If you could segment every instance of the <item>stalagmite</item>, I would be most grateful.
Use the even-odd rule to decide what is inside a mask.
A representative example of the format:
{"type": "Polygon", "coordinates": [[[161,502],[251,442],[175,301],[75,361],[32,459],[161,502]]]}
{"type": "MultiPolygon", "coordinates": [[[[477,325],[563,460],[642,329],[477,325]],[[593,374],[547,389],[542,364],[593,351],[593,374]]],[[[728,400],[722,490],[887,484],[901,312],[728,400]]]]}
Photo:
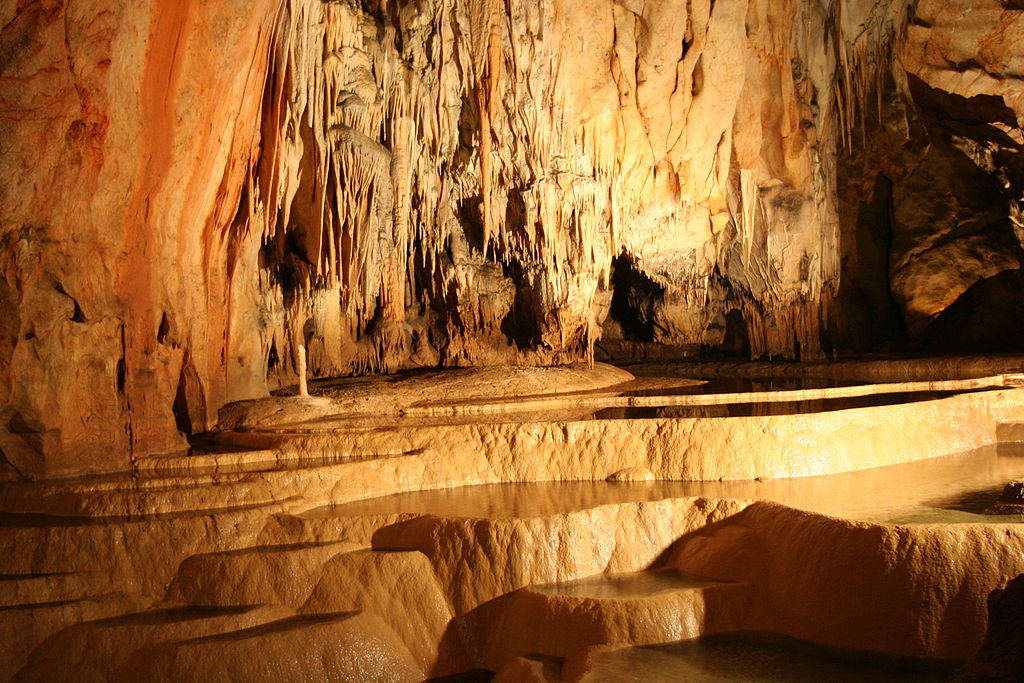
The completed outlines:
{"type": "Polygon", "coordinates": [[[297,350],[298,360],[297,364],[298,386],[298,395],[301,397],[309,397],[307,382],[307,369],[306,350],[303,345],[298,345],[297,350]]]}

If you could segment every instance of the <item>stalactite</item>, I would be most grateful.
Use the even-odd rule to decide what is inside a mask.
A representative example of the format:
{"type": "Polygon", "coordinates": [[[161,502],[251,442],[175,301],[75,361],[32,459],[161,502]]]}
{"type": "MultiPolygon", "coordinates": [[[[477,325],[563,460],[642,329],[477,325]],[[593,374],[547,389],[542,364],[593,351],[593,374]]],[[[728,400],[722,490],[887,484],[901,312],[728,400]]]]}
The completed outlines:
{"type": "Polygon", "coordinates": [[[853,149],[857,125],[861,127],[860,135],[863,139],[863,124],[872,117],[881,121],[883,80],[892,73],[898,82],[902,81],[900,74],[901,66],[898,58],[905,40],[909,13],[916,3],[911,0],[899,0],[891,3],[878,3],[867,6],[867,16],[850,18],[851,9],[842,2],[835,2],[832,39],[836,47],[838,65],[834,104],[843,141],[848,151],[853,149]],[[875,105],[874,113],[869,111],[869,101],[875,105]]]}
{"type": "Polygon", "coordinates": [[[293,322],[342,320],[345,330],[322,356],[333,372],[391,370],[410,362],[414,320],[419,348],[430,346],[441,364],[529,358],[532,363],[589,356],[600,333],[598,293],[608,290],[611,260],[626,250],[649,277],[667,287],[657,340],[675,344],[700,344],[716,338],[711,328],[727,306],[743,309],[754,355],[812,355],[839,273],[834,154],[837,144],[852,145],[856,126],[879,95],[875,83],[902,38],[895,19],[906,1],[853,18],[854,5],[787,0],[779,5],[752,1],[748,16],[729,7],[693,5],[677,28],[660,15],[630,15],[612,7],[614,30],[601,35],[591,16],[572,6],[522,0],[443,0],[368,13],[352,3],[286,0],[279,18],[264,102],[262,151],[250,177],[249,221],[301,279],[293,322]],[[530,292],[529,312],[547,345],[519,353],[501,330],[519,289],[530,292]],[[612,54],[614,65],[604,83],[578,48],[583,35],[594,55],[612,54]],[[680,50],[661,71],[673,74],[662,99],[647,97],[659,77],[650,64],[680,50]],[[642,52],[675,29],[680,33],[654,53],[642,52]],[[776,125],[750,139],[747,125],[776,125]],[[751,20],[772,28],[746,35],[751,20]],[[775,40],[787,30],[800,40],[775,40]]]}
{"type": "Polygon", "coordinates": [[[492,127],[493,111],[499,103],[498,91],[501,80],[502,48],[501,27],[503,22],[498,9],[500,1],[491,2],[488,20],[486,62],[480,84],[477,89],[477,102],[480,119],[480,173],[483,231],[483,252],[487,251],[494,232],[492,208],[492,127]]]}

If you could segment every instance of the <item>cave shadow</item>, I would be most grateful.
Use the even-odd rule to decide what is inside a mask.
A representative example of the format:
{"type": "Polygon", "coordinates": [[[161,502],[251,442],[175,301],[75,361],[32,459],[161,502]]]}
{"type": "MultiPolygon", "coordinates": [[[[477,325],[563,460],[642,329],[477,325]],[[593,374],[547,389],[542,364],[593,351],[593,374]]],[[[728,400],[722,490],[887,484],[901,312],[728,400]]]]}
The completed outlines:
{"type": "Polygon", "coordinates": [[[656,331],[659,327],[656,322],[657,311],[664,299],[665,287],[657,283],[638,268],[636,260],[624,250],[620,255],[613,259],[611,276],[612,292],[609,317],[620,325],[625,340],[630,341],[650,343],[655,341],[656,331]]]}

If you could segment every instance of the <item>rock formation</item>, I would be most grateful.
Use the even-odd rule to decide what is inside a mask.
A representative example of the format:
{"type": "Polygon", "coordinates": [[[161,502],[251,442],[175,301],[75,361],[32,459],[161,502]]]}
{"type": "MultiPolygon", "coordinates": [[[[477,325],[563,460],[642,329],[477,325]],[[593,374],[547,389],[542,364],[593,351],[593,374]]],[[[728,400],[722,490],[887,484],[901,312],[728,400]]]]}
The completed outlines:
{"type": "Polygon", "coordinates": [[[963,503],[1023,473],[994,444],[1024,440],[1023,356],[836,360],[847,353],[1022,351],[1024,338],[1024,0],[16,0],[0,3],[0,558],[0,680],[411,680],[486,670],[498,680],[596,680],[629,648],[759,630],[819,647],[854,648],[892,658],[963,658],[984,647],[960,680],[1019,679],[1021,578],[993,598],[986,637],[985,596],[1024,571],[1024,528],[1012,514],[980,521],[963,503]],[[871,511],[858,471],[900,464],[865,479],[929,493],[910,510],[871,511]],[[949,469],[913,462],[984,446],[949,469]],[[704,387],[706,381],[767,379],[767,387],[704,387]],[[953,476],[956,505],[932,497],[953,476]],[[714,360],[666,369],[659,358],[714,360]]]}
{"type": "Polygon", "coordinates": [[[1024,678],[1024,607],[1024,575],[1020,575],[1008,583],[1005,588],[992,591],[988,600],[989,624],[985,639],[980,649],[956,675],[950,683],[1007,683],[1024,678]]]}
{"type": "Polygon", "coordinates": [[[312,376],[503,362],[547,364],[587,357],[602,337],[606,353],[629,353],[635,343],[655,342],[688,354],[707,349],[753,356],[814,357],[824,351],[910,346],[1019,346],[1023,95],[1021,32],[1024,13],[1012,0],[835,1],[463,0],[331,2],[299,0],[158,3],[34,0],[7,4],[0,12],[0,435],[6,476],[36,477],[129,467],[133,458],[183,447],[182,436],[209,428],[220,405],[294,383],[300,345],[307,347],[312,376]]]}

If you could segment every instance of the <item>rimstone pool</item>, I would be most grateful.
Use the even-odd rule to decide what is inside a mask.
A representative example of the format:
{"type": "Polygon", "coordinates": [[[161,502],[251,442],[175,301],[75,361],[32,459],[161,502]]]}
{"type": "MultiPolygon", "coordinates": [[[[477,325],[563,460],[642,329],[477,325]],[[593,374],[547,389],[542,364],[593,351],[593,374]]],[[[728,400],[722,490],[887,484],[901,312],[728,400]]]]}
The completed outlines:
{"type": "Polygon", "coordinates": [[[323,513],[360,515],[405,513],[474,517],[527,517],[563,513],[609,503],[649,501],[683,497],[724,498],[773,501],[791,507],[851,520],[895,524],[957,523],[1024,523],[1024,514],[996,514],[992,511],[1006,482],[1024,479],[1024,443],[986,445],[972,450],[913,462],[843,473],[777,480],[694,482],[538,482],[497,484],[404,493],[322,508],[323,513]]]}
{"type": "Polygon", "coordinates": [[[505,680],[693,680],[697,681],[942,680],[978,647],[985,630],[987,593],[1024,571],[1024,515],[991,513],[1005,483],[1024,477],[1024,399],[1014,361],[965,360],[954,363],[895,366],[887,383],[870,362],[816,366],[778,366],[775,376],[757,377],[764,367],[731,365],[568,368],[520,368],[413,374],[384,379],[313,383],[310,397],[283,395],[226,406],[218,430],[203,435],[190,451],[140,459],[130,471],[43,482],[6,482],[0,488],[0,543],[7,676],[44,681],[93,670],[123,680],[164,676],[195,678],[227,647],[250,662],[268,662],[299,642],[317,662],[334,656],[331,642],[357,642],[336,665],[363,671],[382,656],[398,680],[463,675],[505,680]]]}

